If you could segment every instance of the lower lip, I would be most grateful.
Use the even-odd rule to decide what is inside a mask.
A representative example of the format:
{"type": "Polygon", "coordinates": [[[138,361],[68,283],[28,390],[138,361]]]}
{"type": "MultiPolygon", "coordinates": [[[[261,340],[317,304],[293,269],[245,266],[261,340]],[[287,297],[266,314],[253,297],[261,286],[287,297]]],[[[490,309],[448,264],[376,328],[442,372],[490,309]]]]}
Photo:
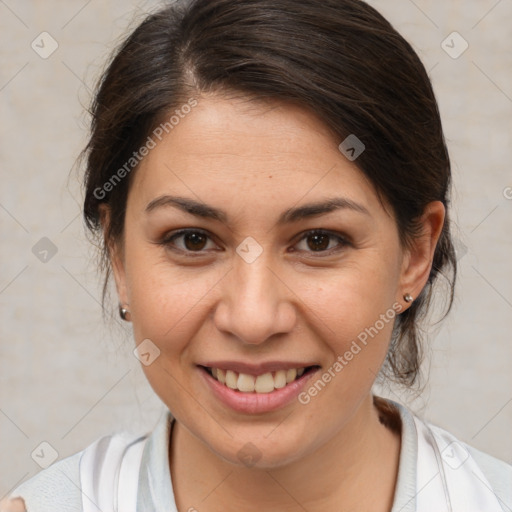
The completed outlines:
{"type": "Polygon", "coordinates": [[[238,412],[249,414],[259,414],[273,411],[285,406],[297,398],[306,385],[307,381],[319,370],[317,369],[308,371],[307,373],[284,387],[269,393],[243,392],[233,390],[215,379],[205,370],[199,367],[199,371],[214,394],[223,404],[238,412]]]}

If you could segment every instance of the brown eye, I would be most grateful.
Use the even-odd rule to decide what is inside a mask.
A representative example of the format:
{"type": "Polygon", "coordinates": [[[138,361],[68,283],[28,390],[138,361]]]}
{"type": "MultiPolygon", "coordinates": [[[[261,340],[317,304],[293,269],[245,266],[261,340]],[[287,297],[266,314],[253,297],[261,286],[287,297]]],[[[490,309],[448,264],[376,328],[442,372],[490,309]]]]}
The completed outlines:
{"type": "Polygon", "coordinates": [[[215,248],[216,246],[208,235],[207,233],[198,230],[186,229],[175,233],[171,233],[158,243],[167,248],[186,253],[199,253],[206,252],[207,249],[215,248]]]}
{"type": "Polygon", "coordinates": [[[207,238],[204,234],[196,232],[191,232],[184,235],[184,244],[187,250],[195,251],[203,249],[206,244],[207,238]]]}
{"type": "Polygon", "coordinates": [[[344,237],[338,234],[320,230],[314,230],[312,231],[306,232],[297,245],[299,251],[313,253],[329,253],[341,250],[351,244],[344,237]]]}
{"type": "Polygon", "coordinates": [[[316,251],[322,251],[327,249],[329,245],[330,239],[330,235],[324,234],[314,234],[307,237],[308,242],[308,246],[311,250],[316,251]]]}

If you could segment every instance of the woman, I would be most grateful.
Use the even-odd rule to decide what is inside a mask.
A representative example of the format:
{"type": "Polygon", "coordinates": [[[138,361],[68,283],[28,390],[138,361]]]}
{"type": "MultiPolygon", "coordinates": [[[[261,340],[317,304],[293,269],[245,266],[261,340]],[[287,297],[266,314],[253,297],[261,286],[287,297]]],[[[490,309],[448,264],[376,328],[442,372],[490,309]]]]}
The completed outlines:
{"type": "Polygon", "coordinates": [[[422,421],[400,404],[374,396],[371,389],[379,373],[410,387],[416,382],[421,358],[420,321],[429,308],[433,285],[441,273],[454,284],[456,265],[449,227],[450,164],[434,94],[424,68],[409,44],[372,8],[358,0],[199,0],[174,4],[147,18],[122,45],[101,80],[92,110],[93,120],[87,155],[84,213],[87,224],[104,241],[104,263],[115,279],[122,319],[132,323],[137,353],[149,382],[169,410],[151,434],[135,439],[120,435],[103,438],[79,453],[53,465],[13,491],[11,506],[30,511],[118,511],[316,510],[493,512],[512,508],[512,467],[461,442],[443,430],[422,421]]]}

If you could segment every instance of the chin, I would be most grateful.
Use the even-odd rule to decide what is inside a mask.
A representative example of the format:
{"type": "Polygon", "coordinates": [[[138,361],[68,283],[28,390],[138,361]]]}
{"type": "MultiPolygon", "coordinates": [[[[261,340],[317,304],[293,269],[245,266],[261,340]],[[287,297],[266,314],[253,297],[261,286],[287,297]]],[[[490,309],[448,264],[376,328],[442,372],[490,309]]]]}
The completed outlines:
{"type": "Polygon", "coordinates": [[[312,443],[311,430],[304,435],[291,432],[288,425],[276,426],[276,423],[270,428],[266,426],[258,428],[244,429],[243,433],[239,431],[237,435],[227,441],[223,439],[210,440],[204,437],[202,441],[218,456],[231,464],[241,467],[265,470],[281,468],[295,462],[305,456],[309,450],[314,450],[312,445],[308,451],[308,445],[312,443]]]}

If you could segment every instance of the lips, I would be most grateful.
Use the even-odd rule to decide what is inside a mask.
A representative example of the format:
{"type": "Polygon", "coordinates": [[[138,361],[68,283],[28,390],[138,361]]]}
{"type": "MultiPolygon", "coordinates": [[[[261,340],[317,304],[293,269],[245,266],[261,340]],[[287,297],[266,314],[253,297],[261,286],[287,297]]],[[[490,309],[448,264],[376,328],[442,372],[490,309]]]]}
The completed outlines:
{"type": "Polygon", "coordinates": [[[233,410],[243,414],[261,414],[268,413],[284,407],[293,402],[304,388],[309,380],[320,370],[320,366],[298,363],[269,362],[262,364],[250,364],[227,361],[222,362],[218,361],[197,365],[197,369],[205,385],[219,401],[233,410]]]}

